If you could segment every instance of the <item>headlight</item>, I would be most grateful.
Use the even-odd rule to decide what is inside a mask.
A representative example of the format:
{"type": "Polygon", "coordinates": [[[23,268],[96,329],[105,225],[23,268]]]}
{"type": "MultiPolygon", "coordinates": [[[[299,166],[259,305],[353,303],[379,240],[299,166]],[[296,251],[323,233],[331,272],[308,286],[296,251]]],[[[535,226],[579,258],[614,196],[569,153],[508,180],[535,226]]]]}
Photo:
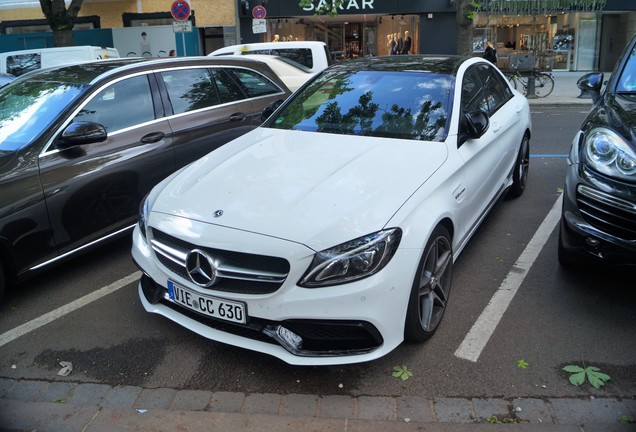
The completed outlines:
{"type": "Polygon", "coordinates": [[[147,240],[146,235],[146,227],[149,211],[149,194],[142,199],[139,209],[139,219],[138,221],[140,232],[145,241],[147,240]]]}
{"type": "Polygon", "coordinates": [[[590,131],[585,138],[583,152],[585,159],[590,166],[596,170],[602,173],[612,177],[624,179],[630,181],[636,181],[636,154],[629,146],[622,137],[609,129],[597,128],[590,131]]]}
{"type": "Polygon", "coordinates": [[[390,261],[398,247],[401,238],[402,232],[398,227],[366,235],[323,251],[316,253],[309,268],[297,285],[308,288],[329,286],[351,282],[370,276],[378,272],[390,261]]]}

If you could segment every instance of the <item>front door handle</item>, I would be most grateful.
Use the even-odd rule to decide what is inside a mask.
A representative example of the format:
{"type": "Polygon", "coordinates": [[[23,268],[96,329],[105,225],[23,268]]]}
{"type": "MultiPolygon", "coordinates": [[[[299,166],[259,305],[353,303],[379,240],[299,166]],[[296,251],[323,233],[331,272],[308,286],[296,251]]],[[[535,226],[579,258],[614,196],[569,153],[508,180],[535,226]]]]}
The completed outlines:
{"type": "Polygon", "coordinates": [[[242,121],[246,118],[246,114],[244,113],[238,112],[240,113],[235,113],[231,115],[229,117],[231,121],[242,121]]]}
{"type": "Polygon", "coordinates": [[[146,144],[149,143],[155,143],[161,140],[165,137],[165,133],[161,132],[153,132],[146,135],[141,138],[141,142],[146,144]]]}

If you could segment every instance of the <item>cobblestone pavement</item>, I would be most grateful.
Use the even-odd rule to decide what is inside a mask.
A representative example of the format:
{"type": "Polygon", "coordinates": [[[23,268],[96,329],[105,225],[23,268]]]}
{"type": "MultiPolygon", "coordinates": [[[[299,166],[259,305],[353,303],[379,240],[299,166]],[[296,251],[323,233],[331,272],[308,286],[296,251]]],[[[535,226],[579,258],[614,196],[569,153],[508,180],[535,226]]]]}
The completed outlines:
{"type": "Polygon", "coordinates": [[[211,392],[199,390],[179,390],[168,388],[145,388],[134,386],[111,386],[102,384],[0,379],[0,431],[101,431],[138,430],[195,431],[199,430],[248,431],[368,431],[473,431],[505,429],[515,431],[636,431],[636,424],[632,423],[636,417],[636,399],[621,400],[606,398],[581,399],[565,398],[532,399],[436,398],[372,396],[351,397],[342,395],[274,394],[248,394],[233,392],[211,392]]]}

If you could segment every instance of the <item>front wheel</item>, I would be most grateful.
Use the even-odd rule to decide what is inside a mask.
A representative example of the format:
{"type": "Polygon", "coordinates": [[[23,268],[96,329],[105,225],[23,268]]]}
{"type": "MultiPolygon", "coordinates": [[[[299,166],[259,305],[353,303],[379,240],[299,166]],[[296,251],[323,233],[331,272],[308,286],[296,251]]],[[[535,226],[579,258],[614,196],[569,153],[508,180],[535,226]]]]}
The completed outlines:
{"type": "Polygon", "coordinates": [[[431,337],[437,329],[442,319],[448,300],[451,287],[453,259],[450,236],[447,230],[442,226],[438,226],[433,232],[427,243],[412,286],[405,324],[405,340],[412,342],[421,342],[431,337]]]}
{"type": "Polygon", "coordinates": [[[3,300],[5,295],[7,283],[6,277],[3,268],[3,264],[1,259],[0,262],[0,302],[3,300]]]}
{"type": "Polygon", "coordinates": [[[509,196],[515,198],[523,194],[527,181],[529,169],[529,138],[527,134],[525,134],[522,140],[515,164],[513,169],[512,178],[512,185],[508,193],[509,196]]]}
{"type": "Polygon", "coordinates": [[[537,97],[541,98],[546,97],[552,93],[555,84],[554,79],[551,75],[545,73],[541,73],[535,76],[535,93],[537,97]]]}
{"type": "Polygon", "coordinates": [[[559,229],[557,254],[559,263],[564,269],[569,270],[576,270],[579,264],[572,254],[565,246],[563,238],[564,222],[565,221],[561,220],[559,229]]]}

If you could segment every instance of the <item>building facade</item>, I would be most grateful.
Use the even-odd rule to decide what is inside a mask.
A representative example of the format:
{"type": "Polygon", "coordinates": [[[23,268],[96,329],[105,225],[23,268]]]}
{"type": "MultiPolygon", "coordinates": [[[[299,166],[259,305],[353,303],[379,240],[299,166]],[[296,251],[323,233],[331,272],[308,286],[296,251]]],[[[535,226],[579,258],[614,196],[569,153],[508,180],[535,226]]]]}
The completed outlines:
{"type": "MultiPolygon", "coordinates": [[[[408,31],[411,53],[444,54],[456,52],[456,0],[345,0],[335,16],[317,15],[316,10],[331,0],[314,0],[303,8],[298,0],[190,0],[192,34],[173,33],[172,0],[84,0],[76,26],[82,41],[87,40],[83,31],[112,29],[111,41],[124,55],[141,53],[143,48],[130,45],[129,38],[140,38],[142,33],[164,40],[163,49],[150,50],[152,55],[164,55],[168,48],[176,48],[180,55],[207,54],[225,45],[275,40],[317,40],[326,42],[335,59],[340,59],[391,54],[391,38],[406,40],[408,31]]],[[[551,0],[480,0],[482,7],[474,19],[473,53],[480,56],[488,39],[496,44],[501,67],[509,67],[508,59],[525,53],[543,58],[541,66],[555,70],[610,70],[627,41],[636,31],[636,0],[588,0],[593,6],[585,6],[583,2],[551,0]],[[567,7],[553,7],[562,3],[567,7]]],[[[0,51],[51,46],[52,38],[38,0],[13,0],[0,5],[0,51]]]]}

